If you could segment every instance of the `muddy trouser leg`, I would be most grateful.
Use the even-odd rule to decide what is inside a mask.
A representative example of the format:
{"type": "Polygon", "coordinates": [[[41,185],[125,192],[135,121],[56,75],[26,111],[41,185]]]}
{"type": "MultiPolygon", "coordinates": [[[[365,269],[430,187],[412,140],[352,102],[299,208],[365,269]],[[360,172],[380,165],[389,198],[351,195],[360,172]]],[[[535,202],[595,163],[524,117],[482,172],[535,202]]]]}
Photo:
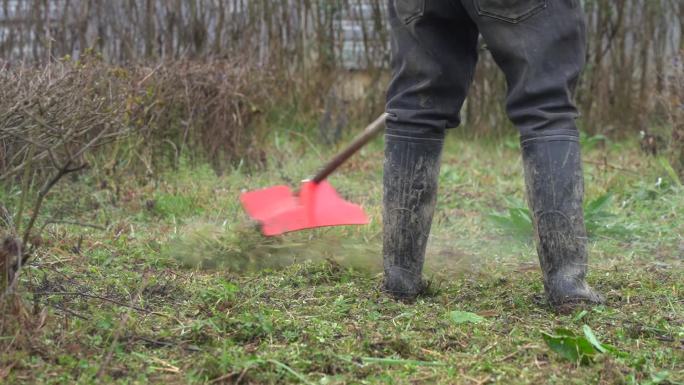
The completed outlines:
{"type": "Polygon", "coordinates": [[[385,277],[384,290],[394,297],[409,299],[413,298],[422,291],[422,268],[436,200],[440,158],[445,129],[459,125],[459,113],[477,61],[477,29],[460,4],[449,1],[404,0],[389,0],[389,12],[391,25],[393,78],[387,94],[387,109],[388,113],[383,184],[383,253],[385,277]]]}
{"type": "Polygon", "coordinates": [[[584,15],[578,0],[460,0],[478,27],[493,57],[506,76],[508,86],[507,113],[520,132],[528,202],[533,213],[538,255],[543,273],[545,290],[551,305],[557,305],[578,301],[599,302],[603,299],[586,284],[587,262],[587,240],[582,210],[583,190],[583,179],[577,129],[575,123],[578,114],[571,97],[584,64],[586,39],[584,15]]]}

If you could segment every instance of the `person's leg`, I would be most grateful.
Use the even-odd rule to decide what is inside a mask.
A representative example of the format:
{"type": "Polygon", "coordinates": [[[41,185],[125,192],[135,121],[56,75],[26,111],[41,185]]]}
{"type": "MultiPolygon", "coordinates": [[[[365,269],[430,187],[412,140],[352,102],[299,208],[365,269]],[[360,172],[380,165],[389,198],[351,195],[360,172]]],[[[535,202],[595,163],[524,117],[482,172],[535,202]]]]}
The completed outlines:
{"type": "Polygon", "coordinates": [[[510,118],[520,131],[522,152],[529,205],[533,213],[538,253],[544,277],[545,290],[552,306],[576,301],[601,302],[602,298],[587,285],[585,278],[587,271],[587,239],[583,216],[583,180],[578,131],[574,122],[578,114],[571,96],[584,65],[586,40],[584,15],[578,0],[461,0],[476,23],[495,60],[506,75],[508,86],[507,111],[510,118]]]}
{"type": "Polygon", "coordinates": [[[388,114],[385,142],[383,213],[383,255],[385,275],[384,290],[395,298],[413,299],[422,289],[422,268],[435,205],[440,158],[445,129],[459,125],[459,112],[471,81],[477,57],[476,47],[478,31],[458,2],[418,0],[389,0],[389,13],[391,28],[393,78],[388,89],[386,110],[388,114]]]}

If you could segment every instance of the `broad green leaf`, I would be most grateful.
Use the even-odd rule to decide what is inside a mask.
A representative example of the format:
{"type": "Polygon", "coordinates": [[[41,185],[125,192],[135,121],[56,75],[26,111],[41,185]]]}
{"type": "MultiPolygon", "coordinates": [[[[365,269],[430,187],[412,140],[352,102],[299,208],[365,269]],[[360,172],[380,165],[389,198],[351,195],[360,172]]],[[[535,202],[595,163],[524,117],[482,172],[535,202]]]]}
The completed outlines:
{"type": "Polygon", "coordinates": [[[586,338],[593,346],[597,350],[602,353],[604,353],[607,351],[604,347],[599,341],[589,326],[585,324],[583,327],[583,331],[586,338]]]}
{"type": "Polygon", "coordinates": [[[514,236],[529,239],[533,234],[532,220],[527,209],[519,208],[510,208],[508,211],[508,215],[490,214],[489,217],[497,226],[514,236]]]}
{"type": "Polygon", "coordinates": [[[474,313],[462,311],[452,311],[448,314],[451,321],[457,324],[470,323],[479,323],[485,320],[484,318],[474,313]]]}
{"type": "Polygon", "coordinates": [[[576,322],[580,320],[585,317],[588,313],[589,312],[585,309],[584,309],[574,317],[573,316],[573,321],[576,322]]]}
{"type": "Polygon", "coordinates": [[[625,352],[621,351],[615,347],[611,345],[600,342],[588,325],[584,325],[583,330],[584,334],[587,339],[596,349],[598,351],[602,353],[608,353],[616,357],[621,357],[623,358],[629,355],[625,352]]]}
{"type": "Polygon", "coordinates": [[[542,333],[543,338],[548,346],[555,352],[559,354],[563,357],[571,361],[583,364],[588,364],[597,352],[590,342],[585,338],[580,336],[576,336],[573,332],[567,329],[555,329],[555,336],[547,333],[542,333]]]}
{"type": "Polygon", "coordinates": [[[577,337],[577,335],[572,331],[568,329],[562,328],[556,328],[555,331],[556,335],[560,336],[571,337],[577,337]]]}
{"type": "Polygon", "coordinates": [[[545,333],[542,334],[544,340],[551,350],[557,353],[563,357],[571,361],[576,362],[580,361],[580,355],[575,342],[575,338],[564,336],[553,335],[545,333]]]}

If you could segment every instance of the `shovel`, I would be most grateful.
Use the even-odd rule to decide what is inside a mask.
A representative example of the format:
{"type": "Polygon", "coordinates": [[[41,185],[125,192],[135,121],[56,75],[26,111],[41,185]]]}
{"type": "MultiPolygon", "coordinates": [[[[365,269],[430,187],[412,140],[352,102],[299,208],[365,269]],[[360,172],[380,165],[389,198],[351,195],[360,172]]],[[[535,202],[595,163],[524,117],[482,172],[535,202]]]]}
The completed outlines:
{"type": "Polygon", "coordinates": [[[313,178],[303,181],[298,192],[293,192],[288,186],[280,185],[253,191],[241,193],[240,200],[247,214],[261,224],[262,233],[267,236],[274,236],[289,232],[319,227],[345,225],[360,225],[368,223],[368,218],[361,207],[342,199],[325,179],[374,137],[384,126],[386,114],[383,114],[372,123],[347,146],[323,167],[313,178]]]}

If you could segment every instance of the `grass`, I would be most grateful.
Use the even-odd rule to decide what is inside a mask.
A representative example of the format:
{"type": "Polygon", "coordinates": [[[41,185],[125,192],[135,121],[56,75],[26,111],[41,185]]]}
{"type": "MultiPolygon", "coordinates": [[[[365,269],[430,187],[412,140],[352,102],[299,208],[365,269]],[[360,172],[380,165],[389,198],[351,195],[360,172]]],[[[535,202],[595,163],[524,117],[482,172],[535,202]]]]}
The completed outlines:
{"type": "MultiPolygon", "coordinates": [[[[590,241],[590,283],[606,295],[608,304],[558,315],[546,305],[534,248],[529,236],[521,237],[490,220],[492,214],[503,216],[523,200],[521,165],[515,145],[448,139],[442,168],[439,202],[428,252],[427,274],[431,281],[430,291],[411,305],[393,301],[381,294],[381,141],[374,142],[331,180],[344,197],[365,206],[372,219],[369,226],[320,229],[264,239],[242,212],[237,200],[239,191],[281,183],[294,185],[314,170],[331,150],[292,134],[275,136],[266,171],[252,172],[240,167],[219,177],[207,167],[183,165],[152,180],[117,179],[95,173],[59,186],[46,204],[48,215],[106,227],[106,231],[70,224],[49,224],[40,256],[26,269],[20,287],[21,303],[13,305],[19,327],[0,335],[0,381],[10,384],[115,383],[127,384],[290,383],[321,384],[367,383],[550,384],[588,383],[663,384],[684,383],[684,242],[681,214],[684,210],[684,194],[658,161],[641,155],[635,143],[611,143],[606,150],[588,149],[585,166],[588,203],[609,195],[611,201],[598,201],[595,231],[590,241]],[[592,336],[623,354],[595,353],[590,360],[569,360],[544,342],[561,328],[582,337],[588,327],[592,336]]],[[[18,194],[10,192],[5,198],[11,202],[18,194]]]]}

